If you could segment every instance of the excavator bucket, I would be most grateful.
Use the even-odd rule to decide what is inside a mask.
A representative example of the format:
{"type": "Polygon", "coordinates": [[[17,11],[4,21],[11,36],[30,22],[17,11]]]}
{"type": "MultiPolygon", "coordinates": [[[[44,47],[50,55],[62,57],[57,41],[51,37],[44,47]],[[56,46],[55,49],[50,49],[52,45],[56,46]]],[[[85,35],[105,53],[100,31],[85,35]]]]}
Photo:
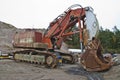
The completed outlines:
{"type": "Polygon", "coordinates": [[[99,31],[99,25],[97,19],[95,15],[92,11],[88,10],[87,12],[86,10],[86,19],[85,23],[86,25],[86,29],[84,29],[83,34],[84,44],[85,48],[85,52],[82,54],[81,55],[81,59],[80,61],[84,69],[86,69],[88,71],[102,71],[108,69],[112,66],[113,62],[112,64],[112,59],[111,55],[110,55],[106,57],[103,56],[101,52],[102,50],[101,46],[100,41],[96,39],[97,35],[99,31]]]}
{"type": "Polygon", "coordinates": [[[101,71],[109,69],[113,64],[111,55],[109,53],[109,56],[105,56],[105,58],[101,53],[101,49],[100,42],[98,40],[94,40],[90,42],[88,46],[87,44],[87,49],[86,50],[81,56],[81,63],[84,69],[86,69],[88,71],[101,71]]]}

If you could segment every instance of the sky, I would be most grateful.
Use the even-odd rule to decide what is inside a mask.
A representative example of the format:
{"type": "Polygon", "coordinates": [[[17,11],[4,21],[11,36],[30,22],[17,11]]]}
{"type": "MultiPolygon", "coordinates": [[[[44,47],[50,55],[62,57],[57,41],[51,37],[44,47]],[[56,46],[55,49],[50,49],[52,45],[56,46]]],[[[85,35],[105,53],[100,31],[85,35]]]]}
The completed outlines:
{"type": "Polygon", "coordinates": [[[83,6],[84,7],[90,6],[94,9],[94,13],[95,13],[99,22],[99,26],[101,26],[105,29],[111,29],[116,25],[120,30],[120,4],[120,0],[0,0],[0,21],[2,21],[13,25],[18,28],[46,28],[48,27],[50,22],[54,20],[57,16],[64,12],[68,7],[74,4],[79,4],[83,6]]]}

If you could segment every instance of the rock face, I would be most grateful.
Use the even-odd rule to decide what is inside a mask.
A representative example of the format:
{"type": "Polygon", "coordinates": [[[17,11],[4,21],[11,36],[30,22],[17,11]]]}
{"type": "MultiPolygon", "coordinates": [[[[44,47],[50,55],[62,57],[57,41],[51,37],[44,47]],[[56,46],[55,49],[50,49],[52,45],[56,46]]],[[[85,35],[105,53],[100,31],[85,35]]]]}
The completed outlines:
{"type": "Polygon", "coordinates": [[[0,51],[6,52],[7,51],[12,49],[12,43],[11,45],[13,37],[13,36],[17,29],[17,28],[10,24],[4,23],[6,22],[1,22],[0,20],[0,51]]]}
{"type": "Polygon", "coordinates": [[[17,28],[12,25],[4,22],[3,22],[0,21],[0,29],[15,29],[17,28]]]}

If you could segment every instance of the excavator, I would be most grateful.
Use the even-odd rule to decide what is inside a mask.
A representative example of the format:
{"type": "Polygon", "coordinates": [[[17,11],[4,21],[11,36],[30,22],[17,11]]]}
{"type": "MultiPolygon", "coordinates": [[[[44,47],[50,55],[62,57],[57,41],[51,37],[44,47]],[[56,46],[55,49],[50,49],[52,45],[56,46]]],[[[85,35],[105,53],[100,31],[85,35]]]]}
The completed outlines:
{"type": "Polygon", "coordinates": [[[22,32],[17,32],[14,37],[13,42],[13,46],[15,49],[13,53],[14,53],[14,59],[17,61],[23,61],[32,63],[43,64],[48,67],[53,68],[57,66],[59,62],[60,57],[62,58],[64,62],[74,63],[74,56],[71,54],[66,52],[58,51],[59,50],[60,50],[62,45],[64,41],[66,41],[68,37],[74,34],[79,34],[79,38],[81,53],[81,57],[80,62],[82,62],[78,64],[81,64],[85,70],[90,71],[100,71],[108,69],[112,66],[111,56],[104,57],[101,52],[101,46],[100,42],[97,38],[98,33],[99,31],[99,27],[98,22],[96,16],[93,12],[93,8],[91,7],[84,7],[84,8],[80,5],[78,4],[76,4],[71,6],[60,15],[52,21],[46,31],[42,33],[33,30],[29,30],[22,32]],[[75,27],[77,27],[77,29],[72,29],[75,27]]]}

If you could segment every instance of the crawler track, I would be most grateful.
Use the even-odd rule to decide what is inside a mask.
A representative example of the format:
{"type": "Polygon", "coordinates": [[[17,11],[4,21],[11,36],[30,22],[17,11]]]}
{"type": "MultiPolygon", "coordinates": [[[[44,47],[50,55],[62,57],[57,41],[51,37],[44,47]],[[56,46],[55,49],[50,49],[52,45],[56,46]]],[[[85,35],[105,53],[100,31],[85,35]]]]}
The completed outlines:
{"type": "Polygon", "coordinates": [[[55,52],[43,51],[32,49],[20,49],[22,50],[18,50],[13,52],[15,62],[16,61],[20,61],[24,62],[33,63],[44,65],[49,68],[54,68],[58,65],[59,59],[58,57],[61,56],[62,58],[63,63],[71,63],[69,64],[74,63],[74,56],[73,56],[70,54],[58,52],[55,52]]]}
{"type": "Polygon", "coordinates": [[[27,50],[23,50],[15,51],[14,54],[14,60],[17,61],[22,61],[26,62],[39,64],[43,64],[47,67],[53,68],[56,67],[57,63],[57,61],[58,61],[56,57],[53,53],[45,51],[34,50],[30,49],[30,51],[28,48],[27,50]]]}

